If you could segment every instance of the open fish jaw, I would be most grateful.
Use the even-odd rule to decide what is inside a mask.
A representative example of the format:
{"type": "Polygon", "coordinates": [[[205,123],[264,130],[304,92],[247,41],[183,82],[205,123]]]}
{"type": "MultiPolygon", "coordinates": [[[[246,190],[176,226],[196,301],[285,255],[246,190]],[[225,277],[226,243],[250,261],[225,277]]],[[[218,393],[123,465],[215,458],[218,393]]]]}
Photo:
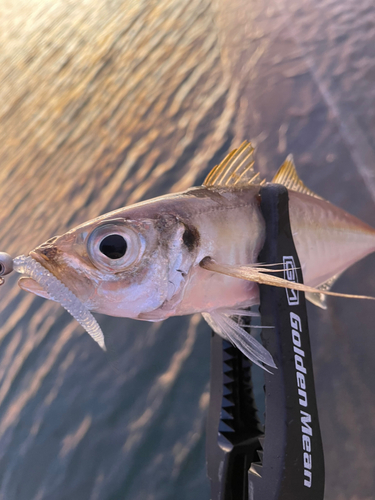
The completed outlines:
{"type": "Polygon", "coordinates": [[[104,350],[106,350],[103,332],[96,320],[90,312],[82,303],[75,294],[51,273],[32,257],[22,255],[15,258],[13,262],[14,270],[19,273],[27,275],[34,280],[47,292],[51,299],[56,301],[70,313],[74,319],[76,319],[86,331],[99,345],[104,350]]]}

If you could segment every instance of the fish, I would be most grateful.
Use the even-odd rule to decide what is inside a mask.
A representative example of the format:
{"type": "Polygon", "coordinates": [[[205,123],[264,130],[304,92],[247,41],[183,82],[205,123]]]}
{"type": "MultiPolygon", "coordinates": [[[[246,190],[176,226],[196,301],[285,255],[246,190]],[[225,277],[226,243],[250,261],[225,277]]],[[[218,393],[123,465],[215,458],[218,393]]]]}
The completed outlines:
{"type": "Polygon", "coordinates": [[[302,268],[304,283],[290,283],[264,264],[257,261],[265,240],[265,222],[259,207],[261,189],[266,183],[254,169],[254,147],[245,140],[241,146],[227,155],[221,163],[213,168],[201,186],[193,187],[184,192],[165,195],[116,210],[79,225],[62,235],[53,237],[30,252],[28,257],[22,256],[14,260],[14,269],[25,275],[19,279],[19,286],[24,290],[61,303],[86,329],[101,347],[105,347],[104,337],[91,312],[154,322],[177,316],[201,313],[212,329],[239,349],[254,363],[264,367],[277,368],[271,355],[246,329],[240,319],[257,313],[248,310],[259,303],[259,283],[302,290],[315,305],[326,309],[326,295],[358,297],[331,291],[332,285],[348,267],[375,250],[375,229],[312,192],[299,178],[292,155],[288,156],[270,183],[285,185],[288,191],[290,223],[295,246],[302,268]]]}

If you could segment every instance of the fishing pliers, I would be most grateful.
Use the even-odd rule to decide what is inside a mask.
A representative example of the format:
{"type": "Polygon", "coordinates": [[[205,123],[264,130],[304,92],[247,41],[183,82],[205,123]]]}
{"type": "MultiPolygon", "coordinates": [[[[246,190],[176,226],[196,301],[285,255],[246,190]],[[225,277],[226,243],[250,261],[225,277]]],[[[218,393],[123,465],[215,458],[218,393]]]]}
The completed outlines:
{"type": "MultiPolygon", "coordinates": [[[[262,326],[273,327],[263,329],[261,334],[263,345],[271,354],[277,366],[272,372],[264,371],[265,420],[262,426],[254,399],[251,362],[239,351],[229,343],[213,333],[211,344],[211,376],[210,401],[207,430],[207,469],[211,484],[211,500],[322,500],[324,493],[324,460],[315,393],[313,370],[304,293],[294,290],[260,285],[260,311],[262,326]]],[[[277,185],[266,185],[260,191],[260,208],[266,222],[266,241],[259,257],[259,262],[278,265],[286,280],[302,283],[303,279],[290,228],[287,188],[277,185]]]]}

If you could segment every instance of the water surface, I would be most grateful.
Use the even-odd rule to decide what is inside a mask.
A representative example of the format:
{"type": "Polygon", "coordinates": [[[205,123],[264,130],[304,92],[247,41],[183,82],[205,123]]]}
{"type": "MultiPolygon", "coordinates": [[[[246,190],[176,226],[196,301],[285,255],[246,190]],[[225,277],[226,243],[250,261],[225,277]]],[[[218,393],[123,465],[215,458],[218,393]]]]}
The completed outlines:
{"type": "MultiPolygon", "coordinates": [[[[249,138],[257,146],[257,166],[269,180],[289,152],[293,153],[303,181],[320,195],[374,225],[375,179],[375,46],[374,5],[367,0],[324,1],[244,0],[77,1],[61,0],[0,1],[0,249],[16,256],[88,219],[124,205],[201,183],[210,169],[232,148],[249,138]]],[[[59,306],[19,290],[12,275],[0,291],[0,498],[6,500],[124,500],[209,499],[209,486],[205,470],[205,418],[208,404],[209,330],[199,316],[171,319],[160,325],[98,316],[110,349],[105,355],[59,306]]],[[[375,353],[372,304],[331,298],[326,312],[309,308],[317,391],[326,461],[326,499],[371,499],[375,490],[375,380],[372,373],[375,353]]],[[[335,286],[340,292],[375,294],[374,257],[369,257],[349,270],[335,286]]]]}

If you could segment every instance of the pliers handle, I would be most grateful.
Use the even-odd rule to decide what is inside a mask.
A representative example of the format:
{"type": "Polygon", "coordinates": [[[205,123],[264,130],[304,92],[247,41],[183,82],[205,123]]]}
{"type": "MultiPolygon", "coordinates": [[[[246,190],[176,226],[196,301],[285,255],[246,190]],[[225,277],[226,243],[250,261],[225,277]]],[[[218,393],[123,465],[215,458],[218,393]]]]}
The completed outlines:
{"type": "MultiPolygon", "coordinates": [[[[251,363],[232,345],[213,334],[211,346],[211,396],[209,409],[207,433],[207,469],[211,484],[211,500],[322,500],[324,495],[324,458],[317,410],[305,299],[304,294],[299,291],[260,285],[260,309],[262,325],[274,327],[262,330],[262,343],[272,355],[277,367],[272,374],[265,371],[265,424],[263,428],[257,417],[257,410],[253,396],[251,373],[251,363]]],[[[291,233],[288,206],[288,191],[284,186],[270,184],[260,190],[260,207],[266,223],[266,240],[259,257],[259,262],[280,265],[275,267],[283,270],[285,280],[303,282],[302,272],[291,233]]]]}

